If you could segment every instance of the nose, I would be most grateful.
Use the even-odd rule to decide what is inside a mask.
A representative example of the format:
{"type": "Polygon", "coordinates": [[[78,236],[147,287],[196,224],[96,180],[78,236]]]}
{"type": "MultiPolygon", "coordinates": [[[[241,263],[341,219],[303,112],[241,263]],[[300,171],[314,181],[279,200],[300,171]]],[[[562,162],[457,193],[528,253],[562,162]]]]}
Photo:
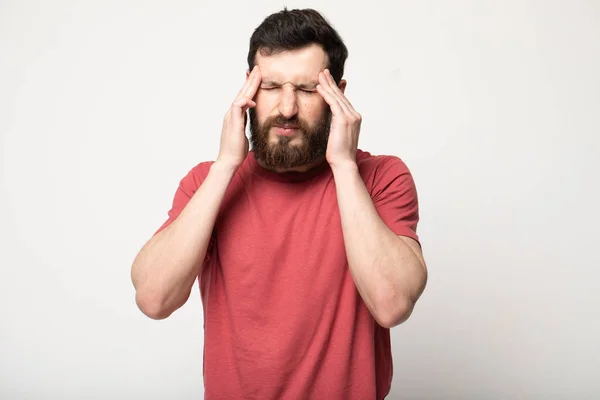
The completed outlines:
{"type": "Polygon", "coordinates": [[[284,85],[281,89],[281,96],[278,109],[281,115],[288,119],[294,117],[298,112],[298,106],[297,97],[295,89],[290,85],[284,85]]]}

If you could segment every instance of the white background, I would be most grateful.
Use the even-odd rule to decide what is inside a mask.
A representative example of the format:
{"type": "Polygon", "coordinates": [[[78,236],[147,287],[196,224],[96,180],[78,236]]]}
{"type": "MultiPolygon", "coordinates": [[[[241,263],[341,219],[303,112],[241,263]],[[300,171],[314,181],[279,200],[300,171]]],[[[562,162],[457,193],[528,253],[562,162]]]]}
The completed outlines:
{"type": "Polygon", "coordinates": [[[364,118],[360,147],[373,153],[399,155],[413,172],[419,193],[422,218],[419,229],[430,273],[429,285],[409,321],[392,330],[395,370],[391,399],[591,399],[600,397],[599,185],[600,115],[600,3],[596,1],[391,1],[387,2],[163,1],[0,1],[0,399],[202,399],[202,312],[197,287],[188,303],[165,321],[151,321],[136,308],[129,267],[139,249],[164,220],[179,180],[198,162],[216,158],[223,115],[244,81],[249,36],[265,16],[284,7],[316,7],[336,26],[351,52],[346,67],[347,96],[364,118]]]}

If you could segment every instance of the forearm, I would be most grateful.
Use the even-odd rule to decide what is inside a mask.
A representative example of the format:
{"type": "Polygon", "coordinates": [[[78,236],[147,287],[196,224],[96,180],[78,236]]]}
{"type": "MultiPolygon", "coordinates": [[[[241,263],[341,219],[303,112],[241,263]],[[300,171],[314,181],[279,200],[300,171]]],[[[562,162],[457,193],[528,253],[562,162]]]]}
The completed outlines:
{"type": "Polygon", "coordinates": [[[206,178],[176,220],[148,241],[139,253],[132,266],[132,279],[136,292],[136,301],[140,309],[151,318],[160,319],[165,318],[186,302],[197,277],[201,272],[203,262],[218,213],[227,188],[235,172],[235,169],[215,163],[211,168],[206,178]]]}
{"type": "Polygon", "coordinates": [[[350,270],[359,293],[373,316],[381,326],[390,327],[399,324],[408,318],[417,299],[423,291],[426,279],[426,270],[422,257],[406,242],[389,229],[380,217],[354,163],[350,163],[333,169],[342,224],[344,239],[350,270]]]}

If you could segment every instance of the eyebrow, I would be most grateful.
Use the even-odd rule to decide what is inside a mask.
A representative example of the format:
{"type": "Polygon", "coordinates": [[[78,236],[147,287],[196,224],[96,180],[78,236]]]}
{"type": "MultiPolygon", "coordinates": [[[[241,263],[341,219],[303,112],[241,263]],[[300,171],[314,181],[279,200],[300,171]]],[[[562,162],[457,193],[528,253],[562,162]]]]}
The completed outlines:
{"type": "MultiPolygon", "coordinates": [[[[305,90],[315,90],[318,83],[314,82],[309,83],[293,84],[292,84],[294,87],[305,90]]],[[[282,86],[283,84],[279,82],[267,79],[263,79],[261,83],[267,86],[282,86]]]]}

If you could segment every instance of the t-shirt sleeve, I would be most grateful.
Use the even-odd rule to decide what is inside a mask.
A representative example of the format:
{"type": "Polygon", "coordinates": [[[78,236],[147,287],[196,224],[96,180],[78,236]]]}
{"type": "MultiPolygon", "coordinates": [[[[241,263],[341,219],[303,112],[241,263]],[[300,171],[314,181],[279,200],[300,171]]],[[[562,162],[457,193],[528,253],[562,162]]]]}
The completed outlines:
{"type": "MultiPolygon", "coordinates": [[[[192,169],[180,180],[179,185],[174,195],[171,208],[168,212],[168,218],[153,235],[154,236],[167,227],[174,221],[175,221],[203,182],[207,175],[210,165],[202,163],[192,169]]],[[[215,236],[213,230],[207,251],[205,261],[207,261],[213,249],[215,236]]]]}
{"type": "Polygon", "coordinates": [[[416,188],[412,175],[403,161],[397,157],[389,157],[376,171],[373,185],[372,198],[375,206],[380,216],[386,225],[395,233],[400,236],[407,236],[419,242],[417,231],[417,226],[419,219],[419,215],[418,198],[416,188]]]}

